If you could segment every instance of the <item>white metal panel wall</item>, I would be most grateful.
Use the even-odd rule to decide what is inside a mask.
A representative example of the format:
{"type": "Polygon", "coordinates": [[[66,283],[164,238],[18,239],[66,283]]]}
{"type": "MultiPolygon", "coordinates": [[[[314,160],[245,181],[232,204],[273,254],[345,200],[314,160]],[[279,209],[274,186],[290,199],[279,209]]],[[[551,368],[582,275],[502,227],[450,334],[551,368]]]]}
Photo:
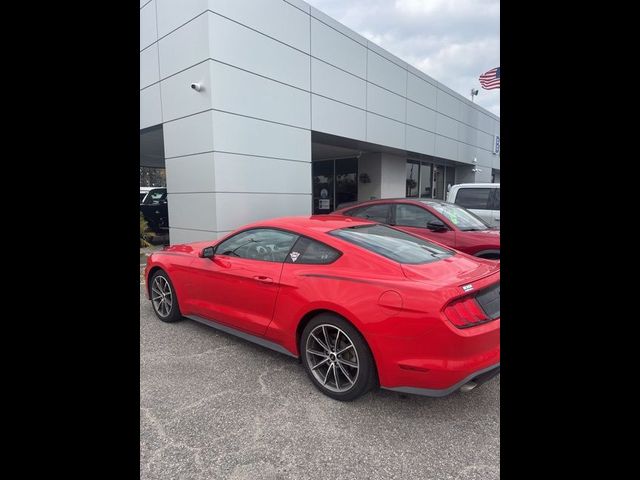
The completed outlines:
{"type": "Polygon", "coordinates": [[[162,123],[161,97],[159,84],[155,84],[140,91],[140,129],[156,125],[162,123]]]}
{"type": "Polygon", "coordinates": [[[206,61],[209,57],[208,35],[209,27],[206,14],[199,16],[180,28],[167,35],[163,38],[159,40],[160,70],[160,75],[162,79],[181,71],[192,67],[198,63],[206,61]]]}
{"type": "MultiPolygon", "coordinates": [[[[311,129],[471,164],[476,157],[481,170],[499,167],[499,157],[492,154],[494,137],[500,131],[498,118],[301,0],[152,0],[141,4],[140,17],[140,82],[141,128],[163,123],[170,199],[176,199],[170,213],[172,242],[215,237],[247,221],[268,216],[311,211],[311,129]],[[189,87],[192,82],[200,82],[204,89],[198,93],[189,87]]],[[[404,195],[404,157],[386,156],[378,161],[382,194],[404,195]]]]}
{"type": "Polygon", "coordinates": [[[362,78],[366,78],[367,66],[367,48],[359,43],[314,18],[311,18],[311,55],[327,62],[332,65],[362,78]]]}
{"type": "Polygon", "coordinates": [[[212,11],[262,33],[267,36],[309,54],[310,35],[309,37],[310,19],[309,15],[292,5],[281,0],[210,0],[210,7],[212,11]]]}
{"type": "Polygon", "coordinates": [[[318,131],[360,140],[366,140],[366,111],[316,95],[312,95],[312,129],[318,131]]]}
{"type": "Polygon", "coordinates": [[[164,37],[171,32],[185,26],[189,22],[206,11],[208,8],[209,0],[155,0],[157,4],[157,10],[158,34],[160,38],[164,37]]]}
{"type": "Polygon", "coordinates": [[[223,64],[216,62],[211,62],[211,71],[213,98],[213,109],[225,111],[308,129],[310,128],[310,108],[309,93],[258,75],[223,64]]]}
{"type": "Polygon", "coordinates": [[[157,42],[141,52],[140,53],[140,90],[159,81],[159,76],[158,51],[157,42]]]}
{"type": "Polygon", "coordinates": [[[152,44],[157,41],[158,37],[156,18],[156,0],[152,0],[141,9],[140,10],[140,52],[152,44]]]}
{"type": "Polygon", "coordinates": [[[215,60],[264,76],[301,89],[309,90],[310,72],[310,59],[308,55],[276,40],[240,24],[210,12],[208,16],[210,37],[210,56],[215,60]]]}
{"type": "Polygon", "coordinates": [[[311,58],[311,82],[314,93],[339,101],[364,110],[367,104],[367,86],[366,81],[352,74],[346,72],[315,58],[311,58]]]}

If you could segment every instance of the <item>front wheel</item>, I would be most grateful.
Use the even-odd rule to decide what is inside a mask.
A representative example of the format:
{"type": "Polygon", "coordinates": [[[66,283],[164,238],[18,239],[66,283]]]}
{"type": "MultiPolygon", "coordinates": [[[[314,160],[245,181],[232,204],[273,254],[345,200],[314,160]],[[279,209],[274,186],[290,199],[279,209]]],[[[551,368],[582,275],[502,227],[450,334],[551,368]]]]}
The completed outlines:
{"type": "Polygon", "coordinates": [[[300,347],[302,362],[309,376],[316,387],[323,393],[332,398],[343,401],[354,400],[369,391],[375,384],[377,379],[375,365],[370,351],[362,335],[349,323],[343,319],[333,314],[320,314],[312,319],[305,327],[301,336],[300,347]]]}
{"type": "Polygon", "coordinates": [[[152,275],[150,282],[150,297],[155,314],[161,321],[169,323],[179,321],[182,317],[173,285],[166,272],[159,270],[152,275]]]}

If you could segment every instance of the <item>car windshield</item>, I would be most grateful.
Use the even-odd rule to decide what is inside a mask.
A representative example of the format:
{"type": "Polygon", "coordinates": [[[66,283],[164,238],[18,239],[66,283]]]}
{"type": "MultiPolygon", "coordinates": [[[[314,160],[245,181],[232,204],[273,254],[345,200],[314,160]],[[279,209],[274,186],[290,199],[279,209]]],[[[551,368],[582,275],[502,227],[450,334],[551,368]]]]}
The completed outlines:
{"type": "Polygon", "coordinates": [[[451,203],[444,203],[428,201],[421,201],[444,216],[458,228],[464,231],[471,231],[486,230],[490,228],[482,219],[470,211],[451,203]]]}
{"type": "Polygon", "coordinates": [[[331,231],[329,234],[400,263],[407,264],[421,264],[428,263],[451,256],[455,253],[426,240],[383,225],[364,225],[331,231]]]}

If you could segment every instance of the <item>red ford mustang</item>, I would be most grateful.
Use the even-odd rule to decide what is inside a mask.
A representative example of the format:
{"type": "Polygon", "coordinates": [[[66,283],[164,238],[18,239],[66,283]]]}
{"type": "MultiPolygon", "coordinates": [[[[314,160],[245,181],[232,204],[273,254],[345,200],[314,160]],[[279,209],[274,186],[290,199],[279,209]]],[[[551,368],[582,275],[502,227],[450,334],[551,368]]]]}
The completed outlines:
{"type": "Polygon", "coordinates": [[[417,199],[403,198],[401,199],[387,199],[362,202],[336,211],[335,214],[360,217],[395,226],[402,230],[440,243],[478,257],[498,260],[500,256],[500,231],[492,228],[472,212],[466,209],[454,204],[434,199],[417,199]]]}
{"type": "Polygon", "coordinates": [[[377,385],[396,391],[442,397],[458,389],[469,390],[500,372],[500,264],[453,251],[397,229],[357,218],[325,215],[308,217],[291,217],[259,222],[244,227],[215,242],[202,242],[172,246],[149,256],[145,272],[150,300],[157,316],[164,322],[178,321],[184,316],[300,359],[311,380],[320,391],[338,400],[353,400],[377,385]]]}

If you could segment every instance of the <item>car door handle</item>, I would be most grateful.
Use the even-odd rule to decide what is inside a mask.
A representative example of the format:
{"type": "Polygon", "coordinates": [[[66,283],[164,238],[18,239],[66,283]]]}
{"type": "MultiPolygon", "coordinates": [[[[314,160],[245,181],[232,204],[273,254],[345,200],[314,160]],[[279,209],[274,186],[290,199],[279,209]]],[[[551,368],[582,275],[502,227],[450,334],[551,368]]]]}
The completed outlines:
{"type": "Polygon", "coordinates": [[[258,281],[262,283],[266,283],[270,284],[273,283],[273,279],[269,277],[263,276],[254,276],[253,278],[258,281]]]}

